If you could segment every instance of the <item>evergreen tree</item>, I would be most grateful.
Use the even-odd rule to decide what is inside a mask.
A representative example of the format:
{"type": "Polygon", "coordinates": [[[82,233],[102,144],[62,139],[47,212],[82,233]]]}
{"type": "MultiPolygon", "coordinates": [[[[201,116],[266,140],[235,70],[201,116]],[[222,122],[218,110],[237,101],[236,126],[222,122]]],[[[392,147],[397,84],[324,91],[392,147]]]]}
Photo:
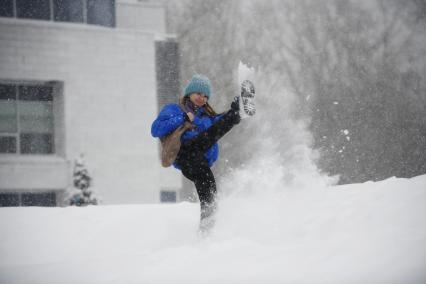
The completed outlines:
{"type": "Polygon", "coordinates": [[[85,165],[84,159],[83,155],[79,155],[81,156],[75,160],[74,164],[73,179],[73,183],[74,187],[71,193],[69,200],[69,204],[77,206],[96,205],[100,202],[98,199],[90,188],[92,181],[92,179],[85,165]]]}

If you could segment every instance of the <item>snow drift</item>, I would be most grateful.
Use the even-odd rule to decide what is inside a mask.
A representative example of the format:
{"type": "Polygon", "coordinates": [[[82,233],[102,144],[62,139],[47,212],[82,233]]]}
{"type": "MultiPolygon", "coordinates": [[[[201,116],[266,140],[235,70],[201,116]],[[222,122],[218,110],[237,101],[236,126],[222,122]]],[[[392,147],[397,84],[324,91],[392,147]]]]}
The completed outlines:
{"type": "Polygon", "coordinates": [[[265,188],[263,193],[242,194],[237,191],[222,197],[217,217],[217,225],[208,238],[199,238],[197,234],[198,218],[198,204],[187,203],[162,205],[93,206],[82,208],[0,208],[0,224],[2,231],[0,238],[0,283],[290,283],[425,283],[426,279],[426,179],[426,175],[410,179],[399,179],[393,178],[379,182],[296,190],[274,191],[273,187],[265,188]]]}

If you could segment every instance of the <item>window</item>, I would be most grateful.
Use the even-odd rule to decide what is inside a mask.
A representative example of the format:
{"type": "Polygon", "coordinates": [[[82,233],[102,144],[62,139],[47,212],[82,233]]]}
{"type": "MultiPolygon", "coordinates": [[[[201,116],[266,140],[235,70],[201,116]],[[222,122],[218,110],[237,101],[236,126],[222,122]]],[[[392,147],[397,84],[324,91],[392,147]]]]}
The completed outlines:
{"type": "Polygon", "coordinates": [[[15,207],[20,205],[20,198],[19,194],[15,193],[0,193],[0,207],[15,207]]]}
{"type": "Polygon", "coordinates": [[[83,11],[83,4],[82,0],[54,0],[53,4],[54,4],[54,21],[76,22],[84,22],[83,11]]]}
{"type": "Polygon", "coordinates": [[[161,191],[160,196],[160,201],[163,202],[168,202],[175,203],[177,199],[176,196],[176,192],[174,191],[161,191]]]}
{"type": "Polygon", "coordinates": [[[0,154],[50,154],[54,153],[54,127],[53,104],[53,86],[48,84],[32,85],[0,84],[0,154]]]}
{"type": "Polygon", "coordinates": [[[17,17],[20,18],[38,19],[45,20],[50,20],[50,0],[16,0],[16,3],[17,17]]]}
{"type": "Polygon", "coordinates": [[[0,17],[14,17],[14,13],[13,0],[0,0],[0,17]]]}
{"type": "Polygon", "coordinates": [[[111,27],[115,26],[115,0],[87,0],[87,23],[92,24],[111,27]]]}
{"type": "Polygon", "coordinates": [[[16,97],[16,87],[12,85],[0,85],[0,132],[17,132],[17,122],[16,118],[17,114],[16,97]]]}
{"type": "Polygon", "coordinates": [[[57,205],[56,198],[56,194],[51,192],[44,192],[42,193],[0,193],[0,207],[7,207],[30,206],[34,206],[53,207],[57,205]]]}
{"type": "Polygon", "coordinates": [[[17,141],[15,137],[4,137],[0,136],[0,153],[16,153],[17,149],[16,147],[17,141]]]}
{"type": "Polygon", "coordinates": [[[56,194],[54,193],[23,193],[21,199],[21,205],[24,206],[37,206],[52,207],[56,206],[56,194]]]}
{"type": "Polygon", "coordinates": [[[0,17],[13,17],[29,19],[50,20],[66,22],[84,23],[110,27],[115,27],[115,0],[0,0],[0,17]]]}

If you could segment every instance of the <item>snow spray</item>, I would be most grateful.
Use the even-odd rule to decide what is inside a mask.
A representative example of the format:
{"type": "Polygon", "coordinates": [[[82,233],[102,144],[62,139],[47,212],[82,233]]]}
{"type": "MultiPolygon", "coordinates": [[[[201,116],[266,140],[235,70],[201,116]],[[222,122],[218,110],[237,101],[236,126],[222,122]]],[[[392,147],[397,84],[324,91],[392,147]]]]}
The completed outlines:
{"type": "Polygon", "coordinates": [[[282,239],[289,231],[280,227],[291,224],[291,212],[298,212],[290,209],[299,206],[304,209],[304,199],[314,197],[335,180],[319,173],[314,161],[317,154],[311,148],[312,138],[307,128],[309,120],[295,116],[296,96],[285,87],[276,83],[279,79],[279,74],[265,74],[258,70],[246,66],[240,62],[238,69],[238,84],[247,79],[255,81],[257,114],[252,117],[243,120],[238,131],[241,140],[233,143],[241,143],[239,150],[244,153],[243,162],[239,166],[229,170],[220,180],[219,187],[219,209],[217,213],[217,223],[213,233],[218,237],[226,238],[240,236],[246,238],[253,238],[270,242],[274,239],[282,239]],[[287,197],[310,190],[310,194],[302,194],[299,199],[287,197]]]}

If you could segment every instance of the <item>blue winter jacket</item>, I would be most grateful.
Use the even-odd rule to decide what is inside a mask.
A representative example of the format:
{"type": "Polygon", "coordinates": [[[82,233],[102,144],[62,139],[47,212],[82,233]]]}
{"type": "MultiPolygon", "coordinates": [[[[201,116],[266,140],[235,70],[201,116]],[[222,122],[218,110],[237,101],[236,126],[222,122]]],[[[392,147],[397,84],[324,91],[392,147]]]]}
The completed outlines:
{"type": "MultiPolygon", "coordinates": [[[[185,113],[178,104],[168,104],[163,107],[155,121],[152,123],[151,130],[152,136],[160,138],[169,134],[185,123],[185,113]]],[[[192,123],[196,128],[185,131],[181,137],[181,141],[186,141],[196,136],[206,130],[216,122],[222,115],[219,115],[212,117],[206,114],[204,108],[199,108],[197,112],[194,115],[194,119],[192,123]]],[[[211,167],[218,157],[219,148],[216,142],[205,154],[205,157],[210,167],[211,167]]],[[[174,163],[175,168],[180,168],[174,163]]]]}

